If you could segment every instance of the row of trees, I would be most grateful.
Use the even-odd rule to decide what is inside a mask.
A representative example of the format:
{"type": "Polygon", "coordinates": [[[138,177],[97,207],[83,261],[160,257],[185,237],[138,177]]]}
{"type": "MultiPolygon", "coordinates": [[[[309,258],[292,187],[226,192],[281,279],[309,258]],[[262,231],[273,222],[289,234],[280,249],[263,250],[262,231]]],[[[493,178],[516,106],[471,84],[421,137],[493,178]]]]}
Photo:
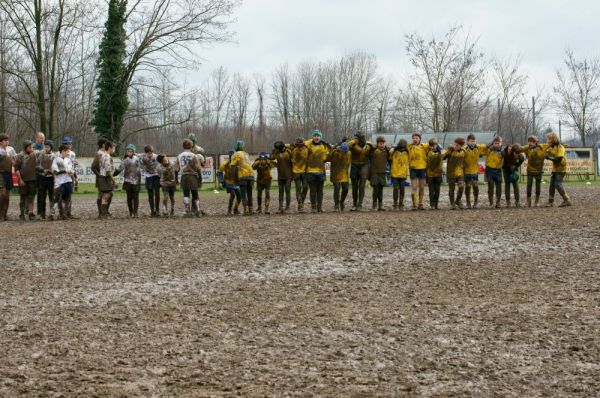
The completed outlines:
{"type": "Polygon", "coordinates": [[[43,131],[48,138],[58,138],[67,132],[77,139],[77,149],[84,153],[94,152],[97,131],[94,126],[118,142],[136,135],[142,140],[144,132],[156,132],[162,128],[182,124],[182,98],[188,99],[188,91],[177,89],[167,79],[178,71],[195,68],[199,65],[199,57],[191,50],[194,46],[229,41],[232,34],[227,30],[239,0],[90,0],[59,0],[53,1],[31,0],[1,0],[0,5],[0,131],[6,131],[17,141],[31,136],[34,131],[43,131]],[[94,111],[105,105],[100,99],[99,90],[103,85],[119,89],[130,98],[119,102],[125,113],[117,125],[102,120],[94,111]],[[118,74],[113,76],[100,74],[99,70],[112,63],[119,63],[118,74]],[[102,39],[108,35],[107,45],[100,46],[102,39]],[[105,19],[110,9],[111,18],[105,19]],[[159,95],[169,95],[167,100],[159,95]],[[117,54],[116,60],[109,59],[117,54]]]}
{"type": "Polygon", "coordinates": [[[382,74],[373,55],[358,51],[334,59],[291,66],[283,63],[267,75],[240,75],[217,67],[205,81],[191,83],[181,78],[183,71],[197,68],[202,58],[195,52],[204,45],[231,40],[229,25],[238,2],[234,0],[115,0],[105,1],[58,0],[51,2],[36,0],[3,0],[0,4],[0,131],[7,131],[17,142],[41,130],[50,138],[59,138],[67,132],[77,139],[77,151],[90,154],[98,132],[122,143],[155,143],[163,152],[174,153],[179,150],[181,139],[189,133],[196,133],[210,152],[225,152],[236,138],[245,138],[253,151],[266,149],[274,139],[292,140],[295,136],[304,136],[315,127],[325,132],[327,141],[335,141],[358,130],[367,132],[454,131],[498,131],[510,141],[523,142],[528,134],[541,132],[559,119],[543,117],[549,113],[561,116],[565,127],[571,127],[583,144],[597,143],[600,99],[600,62],[596,59],[577,59],[571,51],[565,54],[564,64],[556,70],[556,86],[529,92],[530,78],[520,69],[521,58],[491,59],[482,51],[477,39],[460,27],[453,27],[440,37],[427,38],[417,33],[405,36],[406,54],[411,66],[401,81],[382,74]],[[121,107],[121,115],[110,113],[121,107]]]}

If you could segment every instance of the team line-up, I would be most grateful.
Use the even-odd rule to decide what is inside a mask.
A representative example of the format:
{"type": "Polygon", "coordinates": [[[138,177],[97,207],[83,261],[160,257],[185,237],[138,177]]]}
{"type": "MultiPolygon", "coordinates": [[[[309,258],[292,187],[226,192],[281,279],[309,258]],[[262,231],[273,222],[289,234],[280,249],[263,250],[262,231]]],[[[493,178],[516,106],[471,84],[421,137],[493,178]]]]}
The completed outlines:
{"type": "MultiPolygon", "coordinates": [[[[277,140],[271,153],[262,152],[253,163],[244,148],[244,141],[238,140],[217,174],[219,181],[229,194],[228,214],[269,213],[272,168],[276,168],[279,191],[279,213],[290,212],[292,182],[295,186],[297,212],[304,212],[304,204],[308,196],[312,212],[321,212],[323,207],[323,189],[326,178],[325,163],[331,162],[330,179],[333,184],[334,210],[343,212],[351,183],[352,190],[352,211],[362,210],[367,180],[372,187],[372,209],[383,211],[383,192],[389,173],[393,187],[393,209],[404,209],[405,186],[410,178],[412,210],[424,210],[425,185],[428,185],[430,209],[439,209],[440,188],[442,183],[443,163],[447,159],[446,174],[449,190],[450,209],[473,209],[479,207],[479,159],[485,157],[485,174],[487,182],[489,207],[501,208],[502,184],[504,180],[506,207],[511,207],[511,188],[515,206],[520,208],[519,168],[527,156],[527,207],[539,206],[544,160],[553,162],[547,206],[553,206],[556,190],[564,200],[559,207],[571,206],[563,185],[567,161],[564,147],[555,133],[546,134],[546,143],[540,143],[537,137],[530,136],[526,145],[503,145],[501,137],[496,136],[490,144],[478,144],[474,135],[458,138],[445,150],[434,137],[427,143],[421,143],[421,134],[413,132],[411,144],[403,140],[390,147],[382,136],[370,143],[361,132],[334,145],[324,141],[321,131],[314,129],[309,140],[299,138],[291,145],[277,140]],[[256,181],[257,209],[253,204],[253,188],[256,181]],[[467,204],[461,202],[464,194],[467,204]]],[[[102,137],[98,141],[98,150],[91,167],[96,177],[98,218],[108,218],[114,190],[118,189],[114,177],[123,174],[129,217],[138,217],[139,199],[142,172],[145,178],[151,217],[161,216],[159,192],[163,191],[162,216],[175,215],[175,190],[179,183],[182,190],[186,217],[206,214],[201,210],[198,192],[202,183],[201,172],[204,161],[204,149],[198,145],[196,136],[191,134],[182,142],[183,151],[172,161],[165,155],[155,153],[151,145],[144,146],[144,153],[138,154],[134,145],[129,144],[119,167],[115,167],[113,161],[116,144],[102,137]]],[[[75,172],[76,156],[72,149],[72,139],[66,136],[56,152],[52,141],[43,139],[43,133],[40,140],[24,142],[20,154],[10,147],[8,135],[0,135],[0,220],[6,220],[13,183],[12,172],[14,168],[18,180],[20,220],[35,219],[34,204],[37,195],[37,215],[42,219],[73,219],[71,195],[78,180],[75,172]],[[46,213],[46,201],[50,202],[50,213],[46,213]]]]}

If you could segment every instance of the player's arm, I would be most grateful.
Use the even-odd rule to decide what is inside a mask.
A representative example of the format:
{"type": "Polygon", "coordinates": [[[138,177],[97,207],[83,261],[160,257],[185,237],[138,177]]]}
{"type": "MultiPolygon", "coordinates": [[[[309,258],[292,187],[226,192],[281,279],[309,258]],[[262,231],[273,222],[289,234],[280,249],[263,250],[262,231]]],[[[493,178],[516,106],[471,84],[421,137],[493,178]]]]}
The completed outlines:
{"type": "Polygon", "coordinates": [[[17,176],[19,185],[21,186],[25,185],[24,181],[22,179],[21,175],[21,171],[20,171],[22,167],[23,158],[22,156],[18,156],[16,159],[15,166],[15,173],[17,176]]]}

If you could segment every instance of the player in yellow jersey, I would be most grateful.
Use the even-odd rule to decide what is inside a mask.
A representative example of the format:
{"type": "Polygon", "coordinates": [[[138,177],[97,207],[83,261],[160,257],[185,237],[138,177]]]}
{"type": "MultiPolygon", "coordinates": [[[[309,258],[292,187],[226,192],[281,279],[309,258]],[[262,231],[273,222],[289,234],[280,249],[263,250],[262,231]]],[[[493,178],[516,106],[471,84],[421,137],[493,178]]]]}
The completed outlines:
{"type": "Polygon", "coordinates": [[[304,203],[309,189],[306,171],[309,152],[309,150],[305,144],[304,139],[298,136],[291,150],[292,170],[292,178],[294,182],[297,204],[297,208],[298,212],[304,212],[304,203]]]}
{"type": "Polygon", "coordinates": [[[429,140],[429,147],[430,149],[427,153],[427,180],[429,195],[429,201],[430,209],[435,210],[439,210],[439,200],[442,181],[443,169],[443,162],[445,154],[438,142],[437,138],[434,137],[429,140]]]}
{"type": "Polygon", "coordinates": [[[245,142],[242,140],[237,140],[235,147],[235,153],[231,158],[232,173],[235,183],[240,189],[241,197],[244,209],[244,215],[253,215],[253,205],[252,192],[254,180],[254,171],[248,153],[244,152],[245,142]]]}
{"type": "Polygon", "coordinates": [[[541,184],[545,157],[548,146],[545,144],[539,144],[538,136],[530,136],[528,139],[528,145],[522,147],[521,151],[527,156],[527,206],[532,207],[532,198],[533,184],[535,180],[535,198],[534,207],[538,206],[541,193],[541,184]]]}
{"type": "Polygon", "coordinates": [[[464,146],[465,152],[464,166],[465,176],[465,192],[467,208],[477,208],[478,204],[479,188],[479,159],[487,152],[487,145],[477,144],[475,134],[470,134],[467,138],[467,145],[464,146]],[[472,197],[474,201],[470,201],[472,197]],[[471,191],[473,195],[471,198],[471,191]]]}
{"type": "Polygon", "coordinates": [[[409,154],[409,170],[411,182],[411,195],[413,206],[413,210],[424,210],[424,192],[427,174],[426,172],[427,164],[427,153],[430,145],[421,143],[421,134],[416,132],[412,134],[412,144],[407,145],[407,149],[409,154]],[[418,208],[417,205],[417,194],[418,196],[418,208]]]}
{"type": "Polygon", "coordinates": [[[521,152],[521,148],[520,144],[514,144],[512,145],[507,145],[503,152],[504,159],[502,168],[503,176],[505,184],[504,188],[505,192],[506,208],[511,207],[511,197],[510,193],[512,188],[514,195],[515,203],[515,207],[520,207],[519,177],[520,173],[519,170],[521,165],[524,161],[525,157],[521,152]]]}
{"type": "Polygon", "coordinates": [[[312,140],[307,140],[305,144],[309,151],[306,170],[309,187],[309,192],[312,212],[322,212],[323,195],[323,191],[326,175],[325,163],[329,155],[333,149],[331,145],[322,140],[322,132],[315,129],[312,133],[312,140]]]}
{"type": "Polygon", "coordinates": [[[405,185],[404,185],[408,176],[408,157],[407,144],[406,140],[401,139],[395,147],[390,152],[391,168],[390,173],[393,185],[393,199],[394,203],[393,206],[394,210],[398,210],[404,208],[405,185]]]}
{"type": "Polygon", "coordinates": [[[447,164],[447,178],[449,189],[449,197],[451,210],[460,209],[464,209],[461,200],[464,190],[465,185],[464,178],[464,166],[465,152],[464,147],[465,141],[463,137],[457,137],[455,140],[453,145],[449,148],[447,153],[444,157],[448,159],[447,164]]]}
{"type": "Polygon", "coordinates": [[[486,167],[485,171],[488,184],[488,198],[490,207],[494,206],[494,187],[495,189],[495,207],[500,209],[500,205],[502,190],[502,168],[504,159],[503,156],[502,137],[496,135],[491,145],[489,145],[485,152],[486,158],[486,167]]]}
{"type": "Polygon", "coordinates": [[[566,207],[571,206],[570,199],[563,186],[563,182],[567,169],[567,160],[564,146],[560,144],[559,136],[553,132],[546,135],[548,147],[546,151],[546,158],[552,162],[552,172],[549,191],[549,199],[548,206],[553,206],[554,201],[555,191],[558,191],[563,199],[563,203],[558,207],[566,207]]]}
{"type": "Polygon", "coordinates": [[[351,163],[350,176],[352,188],[352,192],[353,206],[350,211],[358,211],[362,210],[362,206],[365,194],[365,187],[369,172],[369,158],[374,148],[373,144],[365,139],[365,135],[360,131],[355,134],[354,138],[348,142],[351,155],[351,163]]]}
{"type": "Polygon", "coordinates": [[[382,135],[376,138],[376,147],[372,150],[369,161],[370,167],[369,173],[370,175],[370,182],[373,189],[372,198],[373,198],[372,209],[379,211],[384,211],[383,202],[383,192],[384,188],[387,184],[387,176],[386,172],[390,154],[390,148],[386,146],[385,139],[382,135]]]}
{"type": "Polygon", "coordinates": [[[235,214],[239,214],[239,205],[241,202],[241,195],[239,187],[235,184],[235,180],[232,174],[231,158],[235,153],[234,149],[228,152],[228,158],[221,164],[218,172],[217,173],[217,177],[222,186],[226,189],[229,195],[228,208],[228,215],[235,214]]]}
{"type": "Polygon", "coordinates": [[[331,164],[330,179],[334,187],[334,211],[344,211],[345,207],[345,201],[349,191],[349,170],[351,162],[351,155],[349,151],[349,144],[346,142],[341,142],[331,153],[328,159],[331,164]]]}

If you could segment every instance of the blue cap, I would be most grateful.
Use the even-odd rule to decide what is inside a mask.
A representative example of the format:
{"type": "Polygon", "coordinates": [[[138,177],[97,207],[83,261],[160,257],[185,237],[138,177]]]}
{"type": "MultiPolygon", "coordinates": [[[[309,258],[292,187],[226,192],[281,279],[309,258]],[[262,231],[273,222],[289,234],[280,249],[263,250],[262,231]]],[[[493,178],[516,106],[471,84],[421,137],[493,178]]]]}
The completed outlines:
{"type": "Polygon", "coordinates": [[[66,137],[63,137],[62,143],[65,144],[71,144],[73,141],[72,137],[68,136],[64,136],[66,137]]]}
{"type": "Polygon", "coordinates": [[[126,150],[128,151],[131,150],[132,152],[136,152],[136,148],[135,145],[131,144],[129,144],[126,146],[126,150]]]}
{"type": "Polygon", "coordinates": [[[265,151],[259,153],[259,158],[267,158],[268,156],[267,152],[263,152],[265,151]]]}
{"type": "Polygon", "coordinates": [[[347,142],[342,142],[344,143],[341,143],[340,147],[343,152],[348,152],[349,150],[349,146],[347,142]]]}
{"type": "Polygon", "coordinates": [[[229,156],[231,156],[235,154],[235,150],[230,150],[228,153],[229,156]]]}

